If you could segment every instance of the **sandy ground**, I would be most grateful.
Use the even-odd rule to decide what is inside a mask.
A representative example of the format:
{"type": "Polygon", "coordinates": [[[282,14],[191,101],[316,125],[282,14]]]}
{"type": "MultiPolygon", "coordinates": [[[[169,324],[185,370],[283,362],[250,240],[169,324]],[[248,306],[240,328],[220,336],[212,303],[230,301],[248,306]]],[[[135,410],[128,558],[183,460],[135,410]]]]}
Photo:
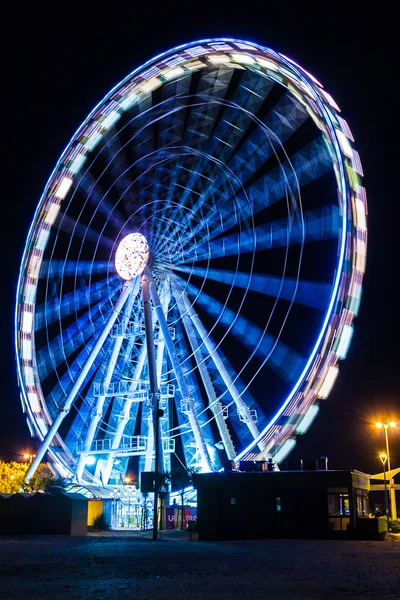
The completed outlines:
{"type": "Polygon", "coordinates": [[[0,538],[0,600],[11,598],[35,600],[57,599],[104,600],[132,598],[141,600],[214,599],[276,600],[297,599],[308,600],[354,598],[392,600],[400,598],[400,541],[389,540],[382,542],[281,540],[223,542],[211,543],[192,541],[183,532],[174,532],[155,543],[142,536],[125,534],[90,535],[86,538],[75,538],[59,536],[16,537],[0,538]]]}

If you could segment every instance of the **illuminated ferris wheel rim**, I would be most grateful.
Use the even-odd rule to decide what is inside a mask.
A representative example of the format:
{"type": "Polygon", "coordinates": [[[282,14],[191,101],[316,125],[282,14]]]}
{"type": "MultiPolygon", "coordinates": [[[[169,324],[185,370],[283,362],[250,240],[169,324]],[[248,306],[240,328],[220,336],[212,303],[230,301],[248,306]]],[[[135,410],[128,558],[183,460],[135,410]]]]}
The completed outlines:
{"type": "MultiPolygon", "coordinates": [[[[96,133],[99,141],[107,132],[106,121],[111,128],[113,119],[118,119],[117,110],[112,111],[107,103],[128,83],[138,77],[151,65],[155,65],[172,55],[196,48],[203,48],[204,53],[185,53],[185,59],[170,67],[164,67],[164,80],[158,72],[147,84],[145,78],[137,87],[151,83],[149,87],[154,89],[180,76],[186,64],[200,59],[215,60],[214,64],[235,63],[242,68],[258,69],[273,79],[278,75],[283,82],[282,72],[292,86],[291,93],[297,94],[296,98],[304,103],[301,92],[311,98],[321,113],[320,125],[325,125],[336,160],[338,185],[340,192],[342,227],[336,275],[328,308],[319,335],[305,367],[292,390],[276,414],[255,440],[237,456],[237,460],[246,456],[275,424],[313,369],[316,356],[330,332],[331,319],[338,301],[338,296],[342,284],[346,246],[353,255],[353,275],[360,280],[364,269],[366,237],[364,241],[366,205],[362,189],[357,182],[354,190],[350,184],[348,163],[353,164],[354,151],[350,142],[353,141],[344,124],[337,120],[338,108],[316,79],[291,60],[272,50],[250,42],[226,38],[202,40],[179,46],[148,61],[136,69],[113,88],[93,110],[71,139],[49,179],[36,211],[28,236],[28,242],[24,251],[17,291],[16,324],[16,344],[18,373],[25,405],[39,437],[43,438],[44,434],[37,422],[32,408],[33,396],[40,402],[40,383],[34,365],[29,373],[34,385],[27,385],[27,377],[22,364],[20,331],[25,339],[29,339],[29,321],[33,321],[34,305],[20,316],[21,300],[25,285],[36,285],[32,282],[38,274],[46,242],[45,231],[49,231],[52,225],[48,210],[42,222],[49,224],[49,229],[38,227],[40,214],[51,193],[59,200],[49,208],[55,212],[67,195],[73,179],[70,169],[67,175],[61,176],[66,169],[65,160],[74,144],[86,130],[96,115],[106,113],[103,123],[104,135],[97,131],[86,145],[85,155],[77,153],[72,163],[75,177],[92,149],[96,146],[91,146],[96,133]],[[349,207],[356,227],[362,234],[348,244],[348,229],[349,207]],[[364,247],[354,249],[361,237],[364,247]],[[36,248],[36,253],[30,256],[30,247],[36,248]],[[35,392],[27,391],[27,387],[37,388],[35,392]],[[24,277],[31,280],[29,284],[24,283],[24,277]],[[296,80],[300,87],[295,89],[296,80]],[[225,49],[226,44],[234,44],[225,49]],[[31,311],[32,317],[26,316],[31,311]]],[[[325,381],[327,390],[332,385],[337,373],[336,361],[328,367],[325,381]]],[[[124,111],[130,109],[133,94],[126,93],[120,100],[120,109],[124,111]]],[[[344,339],[349,341],[352,331],[351,324],[345,323],[345,333],[337,346],[345,346],[344,339]]],[[[349,303],[357,304],[357,296],[351,295],[349,282],[345,282],[349,303]]]]}

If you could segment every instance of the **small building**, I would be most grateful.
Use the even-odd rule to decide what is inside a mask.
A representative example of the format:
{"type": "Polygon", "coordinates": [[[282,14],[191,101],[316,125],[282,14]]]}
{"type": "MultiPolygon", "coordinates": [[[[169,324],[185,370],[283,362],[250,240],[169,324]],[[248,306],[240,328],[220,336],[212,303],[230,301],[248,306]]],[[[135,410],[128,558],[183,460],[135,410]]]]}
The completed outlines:
{"type": "Polygon", "coordinates": [[[0,535],[23,535],[42,534],[82,536],[87,535],[87,499],[77,494],[68,494],[61,490],[56,493],[32,493],[0,494],[0,535]]]}
{"type": "Polygon", "coordinates": [[[354,538],[379,539],[383,537],[386,530],[386,522],[380,519],[369,519],[369,476],[358,471],[290,471],[226,472],[199,474],[194,476],[194,485],[197,490],[198,509],[197,514],[199,540],[263,539],[268,538],[354,538]]]}

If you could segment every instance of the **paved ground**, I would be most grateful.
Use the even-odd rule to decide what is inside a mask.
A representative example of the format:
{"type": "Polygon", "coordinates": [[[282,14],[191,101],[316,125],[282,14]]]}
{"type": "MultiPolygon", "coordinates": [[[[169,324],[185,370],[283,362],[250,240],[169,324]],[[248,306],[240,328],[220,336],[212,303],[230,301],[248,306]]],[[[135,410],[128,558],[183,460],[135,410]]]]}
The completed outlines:
{"type": "Polygon", "coordinates": [[[11,598],[35,600],[76,600],[151,599],[262,600],[335,600],[345,598],[396,600],[400,597],[400,542],[391,540],[383,542],[280,540],[208,543],[189,540],[176,531],[155,543],[137,535],[90,535],[86,538],[72,538],[56,536],[0,538],[0,600],[11,598]]]}

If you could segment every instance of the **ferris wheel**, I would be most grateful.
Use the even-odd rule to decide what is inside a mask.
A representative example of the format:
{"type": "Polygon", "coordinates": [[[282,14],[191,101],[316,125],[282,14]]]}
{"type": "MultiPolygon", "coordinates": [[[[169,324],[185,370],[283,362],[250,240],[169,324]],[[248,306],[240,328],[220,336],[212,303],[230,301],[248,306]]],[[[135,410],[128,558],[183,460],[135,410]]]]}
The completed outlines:
{"type": "Polygon", "coordinates": [[[350,129],[334,99],[310,73],[282,54],[253,43],[232,39],[209,39],[186,44],[159,55],[129,74],[96,106],[71,139],[51,175],[36,210],[23,255],[17,293],[16,320],[16,354],[22,404],[32,433],[42,441],[27,476],[31,476],[47,450],[59,473],[73,481],[107,484],[121,481],[133,456],[139,471],[152,471],[158,438],[163,469],[170,471],[172,458],[205,471],[218,471],[227,460],[271,459],[279,466],[295,445],[297,436],[306,432],[338,376],[338,362],[346,357],[360,300],[366,257],[366,198],[361,164],[350,129]]]}

